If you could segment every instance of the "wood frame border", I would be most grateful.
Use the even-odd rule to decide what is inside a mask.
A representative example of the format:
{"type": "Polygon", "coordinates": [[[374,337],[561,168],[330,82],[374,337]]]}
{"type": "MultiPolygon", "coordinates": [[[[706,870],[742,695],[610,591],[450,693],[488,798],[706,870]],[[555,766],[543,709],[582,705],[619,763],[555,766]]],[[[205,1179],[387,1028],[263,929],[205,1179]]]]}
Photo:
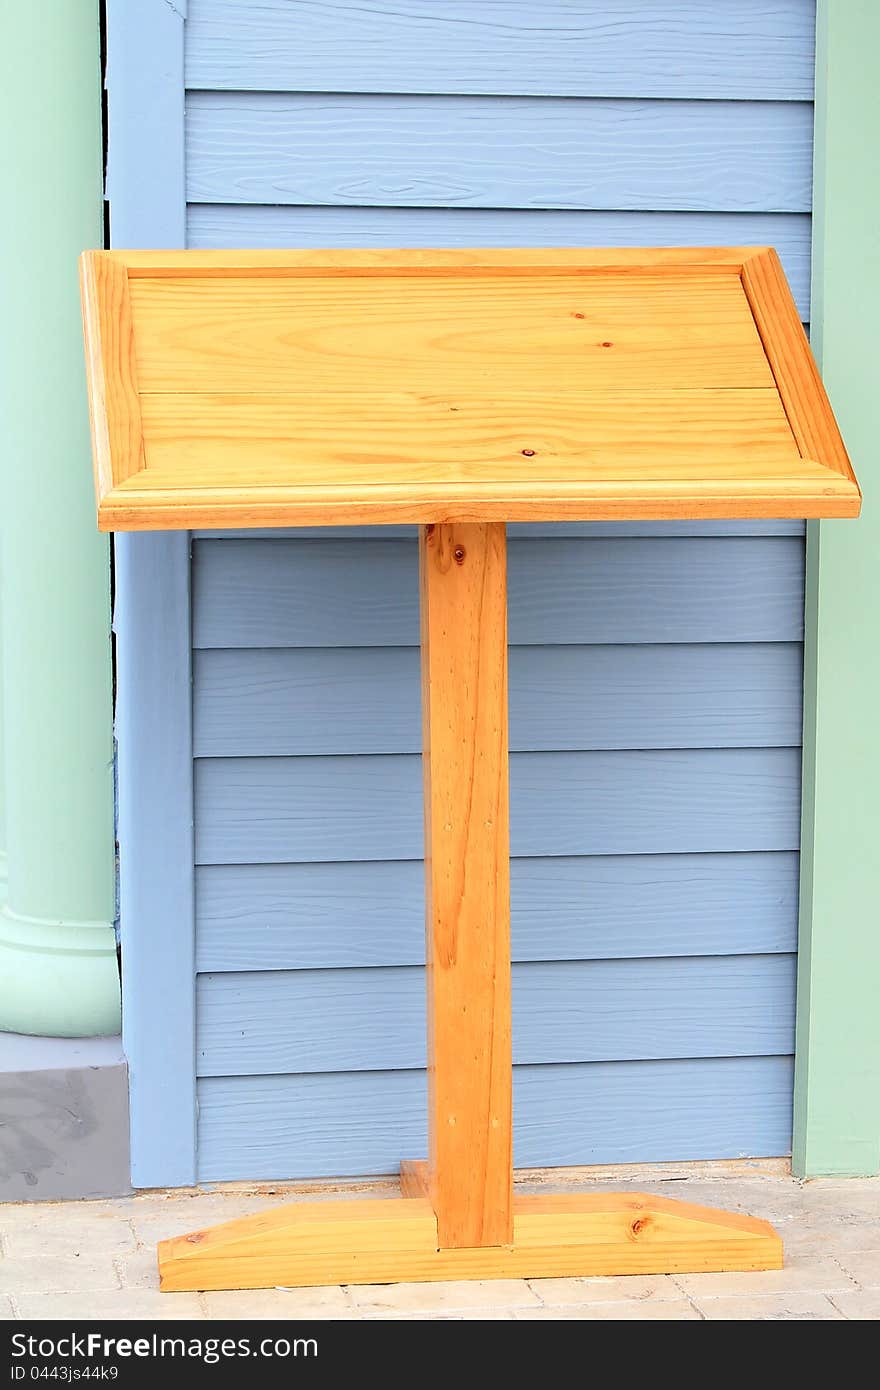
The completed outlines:
{"type": "Polygon", "coordinates": [[[420,524],[517,521],[854,516],[860,508],[859,491],[776,252],[766,248],[636,248],[594,251],[516,248],[463,250],[102,252],[84,254],[82,280],[95,444],[99,527],[108,531],[188,528],[414,522],[420,524]],[[686,275],[705,268],[740,278],[806,472],[780,476],[769,463],[765,473],[741,479],[656,480],[645,476],[621,481],[466,481],[359,485],[204,483],[158,489],[137,484],[143,450],[127,296],[118,276],[194,278],[267,277],[419,277],[435,273],[515,276],[621,273],[686,275]]]}

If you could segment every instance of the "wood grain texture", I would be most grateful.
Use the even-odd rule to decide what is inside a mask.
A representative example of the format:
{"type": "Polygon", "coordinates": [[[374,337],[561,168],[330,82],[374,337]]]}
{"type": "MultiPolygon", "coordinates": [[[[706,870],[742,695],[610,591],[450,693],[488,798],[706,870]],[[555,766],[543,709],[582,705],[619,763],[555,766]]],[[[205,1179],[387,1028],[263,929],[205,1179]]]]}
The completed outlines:
{"type": "MultiPolygon", "coordinates": [[[[347,410],[356,410],[358,398],[371,395],[393,402],[399,393],[469,399],[490,384],[503,394],[535,394],[546,380],[559,396],[571,391],[679,388],[773,388],[773,379],[742,287],[734,275],[709,268],[681,277],[627,271],[597,275],[518,274],[514,288],[500,275],[426,273],[418,278],[258,278],[233,274],[207,286],[200,278],[135,278],[131,286],[140,390],[147,395],[151,438],[166,437],[176,422],[184,439],[194,426],[203,438],[206,423],[198,404],[221,411],[218,435],[253,429],[242,397],[255,392],[268,409],[272,393],[295,393],[297,419],[309,405],[300,396],[345,393],[347,410]],[[223,393],[233,393],[224,409],[223,393]]],[[[255,422],[257,431],[272,425],[271,414],[255,422]]]]}
{"type": "MultiPolygon", "coordinates": [[[[746,749],[512,754],[511,759],[512,851],[516,856],[778,850],[798,848],[799,749],[746,749]]],[[[416,756],[200,759],[195,763],[196,863],[322,862],[422,858],[420,761],[416,756]]]]}
{"type": "MultiPolygon", "coordinates": [[[[861,501],[852,475],[800,454],[743,287],[742,266],[764,254],[732,249],[617,250],[594,253],[508,250],[261,252],[94,253],[130,276],[146,467],[99,487],[99,524],[106,529],[175,529],[196,525],[420,521],[430,523],[525,520],[855,515],[861,501]]],[[[787,359],[807,380],[814,371],[801,327],[784,341],[787,359]]],[[[796,321],[796,311],[779,272],[779,291],[796,321]]]]}
{"type": "Polygon", "coordinates": [[[512,1246],[476,1249],[444,1247],[441,1224],[425,1197],[290,1204],[159,1243],[160,1287],[165,1291],[418,1280],[588,1274],[601,1275],[671,1271],[781,1269],[782,1241],[765,1221],[640,1193],[576,1195],[539,1194],[516,1197],[511,1228],[512,1246]]]}
{"type": "Polygon", "coordinates": [[[343,523],[374,525],[409,522],[421,524],[482,524],[518,520],[580,519],[586,516],[612,521],[631,516],[661,520],[674,517],[752,519],[772,514],[790,518],[850,518],[857,515],[861,503],[854,484],[807,460],[785,472],[759,469],[755,481],[671,482],[640,484],[623,496],[620,482],[595,483],[587,494],[579,483],[505,484],[501,489],[491,484],[432,484],[422,489],[383,484],[365,489],[352,499],[350,484],[316,488],[256,486],[244,501],[241,487],[131,487],[127,481],[107,495],[99,509],[99,529],[105,532],[197,528],[264,527],[273,525],[343,523]]]}
{"type": "MultiPolygon", "coordinates": [[[[619,748],[794,746],[800,744],[802,665],[801,649],[797,643],[519,647],[510,651],[510,747],[516,751],[619,748]]],[[[418,655],[414,648],[380,648],[208,650],[194,654],[194,751],[196,756],[252,756],[419,752],[418,655]]]]}
{"type": "Polygon", "coordinates": [[[291,5],[288,0],[263,0],[257,8],[243,0],[190,0],[187,27],[187,81],[190,88],[275,91],[436,92],[556,95],[811,100],[813,88],[814,9],[802,0],[741,0],[723,7],[714,0],[617,0],[611,13],[605,0],[544,0],[538,13],[529,0],[484,0],[477,9],[470,1],[368,0],[354,8],[340,0],[291,5]]]}
{"type": "Polygon", "coordinates": [[[427,1160],[402,1160],[400,1167],[400,1195],[405,1198],[410,1197],[422,1197],[430,1200],[430,1177],[427,1160]]]}
{"type": "Polygon", "coordinates": [[[638,101],[564,98],[344,95],[191,92],[187,102],[187,196],[189,202],[409,206],[461,206],[627,210],[805,212],[810,209],[812,109],[810,102],[638,101]]]}
{"type": "Polygon", "coordinates": [[[856,480],[815,360],[812,355],[777,256],[771,247],[744,262],[742,278],[788,420],[802,455],[819,461],[857,486],[856,480]]]}
{"type": "MultiPolygon", "coordinates": [[[[802,538],[599,537],[588,542],[572,537],[508,541],[509,629],[513,645],[799,641],[802,634],[804,553],[802,538]]],[[[415,645],[419,644],[417,550],[413,540],[262,540],[199,541],[193,549],[194,641],[195,647],[309,647],[415,645]]]]}
{"type": "Polygon", "coordinates": [[[144,467],[144,450],[128,277],[123,262],[87,250],[80,259],[80,274],[89,402],[96,490],[99,497],[144,467]]]}
{"type": "Polygon", "coordinates": [[[190,527],[271,527],[272,521],[318,525],[343,521],[366,526],[413,521],[421,525],[501,524],[506,520],[590,517],[611,521],[628,516],[662,519],[668,517],[766,517],[770,512],[785,517],[857,517],[862,500],[847,477],[830,483],[828,469],[804,459],[784,473],[755,464],[755,474],[748,480],[722,478],[704,485],[682,480],[659,483],[653,491],[642,482],[613,480],[587,489],[576,482],[550,482],[537,487],[531,484],[431,484],[422,489],[397,484],[374,486],[353,499],[349,486],[298,488],[258,485],[243,496],[242,483],[248,476],[244,469],[235,485],[216,488],[173,484],[169,489],[121,484],[100,504],[99,531],[172,531],[190,527]]]}
{"type": "Polygon", "coordinates": [[[226,280],[237,277],[308,280],[338,277],[388,279],[391,274],[412,279],[434,278],[439,272],[531,278],[537,273],[566,277],[573,273],[598,277],[630,271],[642,278],[650,269],[663,277],[715,271],[740,278],[743,260],[760,248],[728,246],[712,247],[574,247],[549,249],[540,247],[404,248],[384,246],[364,249],[330,248],[283,249],[177,250],[132,250],[95,253],[124,263],[131,280],[168,278],[176,281],[187,278],[226,280]]]}
{"type": "Polygon", "coordinates": [[[187,210],[187,245],[196,249],[331,247],[363,248],[389,246],[426,247],[542,247],[741,246],[772,245],[777,249],[803,321],[810,321],[810,219],[807,213],[667,212],[637,212],[513,209],[286,206],[195,203],[187,210]]]}
{"type": "MultiPolygon", "coordinates": [[[[791,1140],[791,1058],[769,1057],[518,1067],[514,1069],[514,1157],[519,1166],[668,1161],[715,1157],[783,1155],[791,1140]]],[[[228,1178],[272,1179],[329,1173],[344,1176],[397,1173],[401,1155],[426,1153],[425,1076],[418,1070],[203,1079],[199,1083],[200,1181],[228,1178]]]]}
{"type": "MultiPolygon", "coordinates": [[[[382,506],[445,506],[482,501],[520,514],[526,505],[538,516],[557,500],[585,511],[630,503],[635,514],[667,500],[688,515],[689,493],[736,505],[769,498],[784,508],[800,498],[847,496],[843,480],[799,456],[775,390],[734,388],[685,390],[575,389],[573,379],[552,394],[501,386],[490,403],[483,392],[456,385],[444,394],[440,373],[434,390],[265,394],[170,393],[141,396],[147,469],[118,487],[115,502],[130,506],[134,495],[200,505],[199,491],[221,506],[240,495],[242,510],[281,509],[302,500],[304,512],[324,504],[341,515],[382,515],[382,506]]],[[[642,364],[631,380],[648,371],[642,364]]]]}
{"type": "MultiPolygon", "coordinates": [[[[798,865],[795,851],[688,855],[515,858],[511,865],[511,953],[514,961],[570,960],[790,952],[796,950],[798,865]]],[[[197,969],[207,972],[413,965],[424,962],[423,869],[419,861],[203,866],[196,871],[197,969]]]]}
{"type": "Polygon", "coordinates": [[[419,538],[426,943],[429,1180],[441,1248],[508,1245],[512,1235],[512,1188],[508,734],[506,537],[503,525],[424,528],[419,538]]]}
{"type": "MultiPolygon", "coordinates": [[[[790,1054],[794,1047],[794,955],[777,955],[522,963],[513,966],[513,1059],[519,1064],[790,1054]]],[[[225,1076],[422,1068],[426,1065],[424,972],[418,967],[204,974],[198,980],[197,1074],[225,1076]]],[[[472,1028],[456,1023],[458,1087],[469,1084],[462,1075],[472,1054],[464,1039],[487,1027],[494,1007],[486,1005],[472,1028]]],[[[468,1012],[476,1006],[480,986],[472,982],[467,996],[468,1012]]],[[[465,1122],[459,1100],[457,1130],[465,1122]]]]}

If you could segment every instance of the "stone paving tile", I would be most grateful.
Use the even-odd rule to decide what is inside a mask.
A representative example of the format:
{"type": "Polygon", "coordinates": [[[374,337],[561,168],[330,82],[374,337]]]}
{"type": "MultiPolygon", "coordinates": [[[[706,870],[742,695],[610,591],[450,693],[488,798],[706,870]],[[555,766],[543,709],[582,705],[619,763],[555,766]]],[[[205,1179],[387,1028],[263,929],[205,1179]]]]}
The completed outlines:
{"type": "Polygon", "coordinates": [[[700,1314],[690,1302],[681,1299],[677,1301],[650,1301],[646,1302],[630,1301],[552,1308],[522,1309],[515,1312],[515,1320],[700,1320],[700,1314]]]}
{"type": "Polygon", "coordinates": [[[204,1316],[197,1294],[160,1295],[157,1291],[138,1289],[119,1289],[97,1295],[89,1292],[39,1293],[21,1295],[16,1299],[21,1319],[48,1320],[54,1319],[77,1320],[95,1319],[101,1322],[130,1319],[169,1320],[193,1319],[203,1320],[204,1316]]]}
{"type": "Polygon", "coordinates": [[[807,1182],[798,1186],[801,1207],[804,1211],[833,1210],[839,1219],[847,1214],[860,1215],[872,1220],[880,1220],[880,1184],[875,1180],[835,1180],[821,1179],[807,1182]]]}
{"type": "Polygon", "coordinates": [[[813,1213],[777,1223],[777,1228],[784,1241],[787,1258],[811,1255],[815,1258],[838,1257],[844,1252],[855,1251],[880,1250],[880,1222],[872,1222],[862,1218],[836,1219],[829,1211],[818,1214],[813,1213]]]}
{"type": "Polygon", "coordinates": [[[834,1259],[801,1259],[795,1256],[788,1259],[783,1269],[773,1270],[686,1274],[673,1276],[677,1284],[689,1295],[697,1299],[742,1295],[769,1295],[786,1292],[843,1289],[852,1288],[852,1281],[834,1259]]]}
{"type": "Polygon", "coordinates": [[[159,1285],[157,1257],[154,1247],[144,1247],[131,1254],[115,1260],[115,1264],[120,1276],[120,1281],[124,1287],[139,1288],[158,1291],[159,1285]]]}
{"type": "Polygon", "coordinates": [[[880,1247],[862,1252],[841,1252],[838,1258],[840,1264],[856,1281],[860,1285],[867,1288],[880,1288],[880,1247]]]}
{"type": "Polygon", "coordinates": [[[842,1315],[823,1294],[815,1292],[792,1292],[754,1296],[711,1298],[697,1299],[697,1305],[707,1320],[841,1320],[842,1315]]]}
{"type": "Polygon", "coordinates": [[[866,1290],[853,1290],[846,1292],[834,1292],[828,1295],[831,1301],[847,1319],[858,1320],[880,1320],[880,1289],[870,1289],[866,1290]]]}
{"type": "Polygon", "coordinates": [[[714,1207],[737,1213],[754,1215],[773,1222],[781,1219],[785,1214],[799,1211],[801,1203],[800,1188],[792,1181],[749,1179],[740,1181],[710,1182],[673,1182],[649,1186],[644,1189],[672,1200],[681,1200],[708,1207],[714,1207]]]}
{"type": "Polygon", "coordinates": [[[142,1208],[135,1207],[131,1214],[132,1225],[138,1242],[154,1246],[158,1241],[267,1209],[279,1204],[273,1198],[236,1196],[224,1197],[218,1194],[206,1194],[204,1198],[190,1197],[179,1199],[168,1199],[165,1203],[142,1208]]]}
{"type": "Polygon", "coordinates": [[[362,1320],[392,1320],[398,1322],[420,1320],[443,1321],[468,1320],[472,1321],[495,1320],[514,1320],[516,1312],[502,1309],[475,1309],[444,1313],[420,1312],[405,1314],[381,1314],[351,1313],[347,1316],[362,1320]]]}
{"type": "Polygon", "coordinates": [[[524,1280],[465,1281],[458,1281],[349,1286],[349,1292],[355,1309],[367,1316],[392,1316],[397,1313],[412,1313],[438,1311],[464,1311],[480,1308],[499,1308],[507,1310],[519,1307],[540,1306],[538,1297],[524,1280]]]}
{"type": "Polygon", "coordinates": [[[128,1221],[118,1214],[98,1213],[86,1219],[69,1220],[54,1207],[55,1215],[49,1220],[41,1218],[29,1222],[17,1221],[1,1232],[4,1253],[11,1258],[71,1256],[112,1256],[136,1249],[135,1238],[128,1221]]]}
{"type": "Polygon", "coordinates": [[[354,1315],[351,1303],[343,1289],[338,1286],[323,1287],[307,1287],[292,1289],[272,1289],[211,1292],[200,1295],[207,1317],[218,1319],[326,1319],[349,1318],[354,1315]]]}
{"type": "Polygon", "coordinates": [[[598,1278],[556,1278],[532,1279],[527,1282],[544,1304],[552,1307],[573,1304],[596,1304],[627,1301],[681,1301],[681,1290],[668,1275],[655,1276],[635,1276],[598,1278]]]}
{"type": "Polygon", "coordinates": [[[67,1227],[79,1224],[88,1225],[98,1218],[108,1217],[125,1221],[130,1218],[135,1204],[142,1199],[128,1198],[56,1202],[40,1202],[0,1203],[0,1230],[8,1230],[18,1226],[28,1226],[43,1223],[51,1227],[62,1221],[67,1227]]]}
{"type": "Polygon", "coordinates": [[[33,1257],[14,1259],[7,1257],[0,1261],[0,1292],[10,1294],[15,1298],[26,1293],[61,1293],[74,1290],[83,1292],[113,1290],[121,1286],[111,1258],[107,1256],[95,1258],[85,1256],[33,1257]]]}

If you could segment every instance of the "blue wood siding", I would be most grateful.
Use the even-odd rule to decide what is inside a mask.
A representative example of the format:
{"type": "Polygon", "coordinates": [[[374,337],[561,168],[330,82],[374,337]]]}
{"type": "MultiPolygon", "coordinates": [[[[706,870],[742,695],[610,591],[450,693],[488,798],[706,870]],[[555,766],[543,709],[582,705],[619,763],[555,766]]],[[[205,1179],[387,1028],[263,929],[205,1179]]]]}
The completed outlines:
{"type": "MultiPolygon", "coordinates": [[[[796,947],[798,856],[793,850],[693,854],[519,857],[511,863],[512,956],[514,961],[649,958],[790,952],[796,947]]],[[[381,861],[199,866],[196,873],[198,970],[205,972],[420,964],[424,959],[421,861],[381,861]]]]}
{"type": "MultiPolygon", "coordinates": [[[[515,1162],[530,1165],[784,1154],[790,1146],[802,679],[803,529],[797,522],[510,527],[512,918],[514,972],[515,1162]]],[[[611,10],[605,0],[362,0],[190,0],[180,39],[186,50],[185,187],[170,189],[190,246],[776,244],[808,320],[814,0],[623,0],[611,10]]],[[[416,547],[412,528],[194,534],[191,571],[196,1063],[184,1055],[182,1080],[163,1078],[180,1103],[197,1090],[197,1175],[204,1181],[388,1172],[425,1149],[416,547]]],[[[159,1139],[141,1163],[142,1182],[167,1182],[159,1139]]],[[[160,981],[168,952],[154,952],[152,978],[160,981]]]]}
{"type": "MultiPolygon", "coordinates": [[[[684,1160],[707,1155],[742,1156],[783,1154],[790,1144],[792,1067],[790,1056],[772,1056],[528,1066],[514,1069],[514,1149],[518,1166],[566,1165],[684,1160]]],[[[306,1073],[277,1076],[202,1078],[199,1084],[199,1131],[202,1179],[207,1181],[227,1179],[231,1171],[269,1180],[282,1173],[319,1174],[330,1170],[340,1176],[394,1172],[401,1154],[426,1152],[426,1099],[423,1072],[403,1071],[306,1073]]]]}
{"type": "Polygon", "coordinates": [[[508,208],[805,212],[810,207],[812,110],[811,103],[586,100],[554,98],[242,94],[196,93],[187,102],[187,192],[191,202],[223,202],[508,208]]]}
{"type": "Polygon", "coordinates": [[[422,92],[661,97],[812,99],[815,14],[810,0],[560,0],[358,0],[258,0],[188,0],[187,71],[192,87],[242,90],[399,93],[422,92]]]}

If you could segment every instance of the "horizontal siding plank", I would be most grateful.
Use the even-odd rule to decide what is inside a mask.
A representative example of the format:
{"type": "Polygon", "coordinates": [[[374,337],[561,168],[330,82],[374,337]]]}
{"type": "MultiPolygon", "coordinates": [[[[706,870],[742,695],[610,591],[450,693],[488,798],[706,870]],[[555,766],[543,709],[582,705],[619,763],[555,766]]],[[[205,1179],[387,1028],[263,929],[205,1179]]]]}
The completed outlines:
{"type": "MultiPolygon", "coordinates": [[[[513,968],[513,1057],[516,1064],[790,1054],[794,1045],[794,955],[779,955],[516,964],[513,968]]],[[[197,1068],[200,1075],[261,1075],[290,1073],[421,1068],[425,1066],[425,974],[420,967],[200,975],[197,982],[197,1068]]]]}
{"type": "MultiPolygon", "coordinates": [[[[765,1057],[518,1067],[514,1073],[514,1160],[521,1167],[776,1156],[790,1151],[792,1063],[788,1057],[765,1057]]],[[[260,1180],[396,1174],[401,1159],[426,1153],[426,1101],[424,1075],[413,1070],[264,1077],[203,1078],[199,1083],[199,1181],[260,1180]]]]}
{"type": "MultiPolygon", "coordinates": [[[[653,748],[790,746],[801,743],[802,656],[799,643],[512,648],[509,661],[510,745],[512,751],[653,748]]],[[[194,672],[194,749],[196,756],[299,755],[420,752],[422,740],[419,653],[416,648],[205,649],[196,653],[194,672]]]]}
{"type": "MultiPolygon", "coordinates": [[[[789,850],[799,847],[800,750],[796,749],[713,750],[512,754],[511,759],[511,850],[515,856],[789,850]]],[[[201,759],[195,763],[196,863],[318,862],[420,858],[422,854],[422,773],[419,755],[201,759]]]]}
{"type": "Polygon", "coordinates": [[[511,93],[658,97],[663,96],[810,99],[813,87],[814,5],[808,0],[738,0],[721,5],[717,0],[616,0],[610,11],[607,0],[491,0],[432,0],[363,0],[355,7],[343,0],[291,4],[289,0],[189,0],[185,69],[187,86],[211,89],[301,91],[511,93]]]}
{"type": "Polygon", "coordinates": [[[778,251],[802,318],[807,322],[810,310],[810,215],[805,213],[729,213],[639,212],[453,208],[282,206],[195,203],[187,211],[187,245],[195,248],[376,247],[474,247],[478,246],[543,247],[601,247],[771,245],[778,251]]]}
{"type": "MultiPolygon", "coordinates": [[[[792,1043],[799,767],[800,656],[803,556],[800,524],[667,526],[511,529],[511,723],[512,729],[516,1160],[520,1164],[584,1163],[782,1154],[790,1145],[790,1058],[792,1043]]],[[[188,97],[189,238],[192,246],[776,244],[806,320],[808,313],[813,8],[809,0],[747,0],[723,7],[706,0],[623,0],[611,18],[601,0],[549,0],[539,14],[524,0],[344,4],[189,0],[187,71],[188,97]]],[[[404,527],[348,545],[351,531],[195,545],[197,814],[199,1017],[200,1180],[393,1172],[401,1157],[424,1152],[421,828],[415,547],[404,527]]]]}
{"type": "MultiPolygon", "coordinates": [[[[609,539],[697,537],[805,536],[805,521],[790,519],[769,520],[671,521],[507,523],[508,539],[605,538],[609,539]]],[[[378,540],[416,539],[418,526],[404,525],[226,529],[195,530],[190,534],[197,540],[235,539],[240,540],[269,539],[378,540]]]]}
{"type": "MultiPolygon", "coordinates": [[[[588,545],[575,538],[536,541],[512,540],[509,546],[510,639],[513,645],[799,641],[803,630],[804,547],[797,537],[670,538],[594,539],[588,545]]],[[[409,540],[363,540],[354,545],[342,540],[231,540],[198,542],[194,547],[194,646],[199,647],[311,647],[418,645],[417,547],[409,540]]]]}
{"type": "Polygon", "coordinates": [[[188,202],[408,206],[454,206],[676,211],[809,212],[811,204],[812,105],[808,102],[640,101],[512,97],[234,94],[193,92],[186,101],[188,202]]]}
{"type": "MultiPolygon", "coordinates": [[[[793,852],[696,855],[518,858],[511,865],[511,950],[513,961],[567,960],[788,952],[796,950],[797,924],[798,856],[793,852]]],[[[420,965],[424,959],[423,869],[419,861],[203,866],[196,871],[196,963],[200,972],[420,965]]]]}

